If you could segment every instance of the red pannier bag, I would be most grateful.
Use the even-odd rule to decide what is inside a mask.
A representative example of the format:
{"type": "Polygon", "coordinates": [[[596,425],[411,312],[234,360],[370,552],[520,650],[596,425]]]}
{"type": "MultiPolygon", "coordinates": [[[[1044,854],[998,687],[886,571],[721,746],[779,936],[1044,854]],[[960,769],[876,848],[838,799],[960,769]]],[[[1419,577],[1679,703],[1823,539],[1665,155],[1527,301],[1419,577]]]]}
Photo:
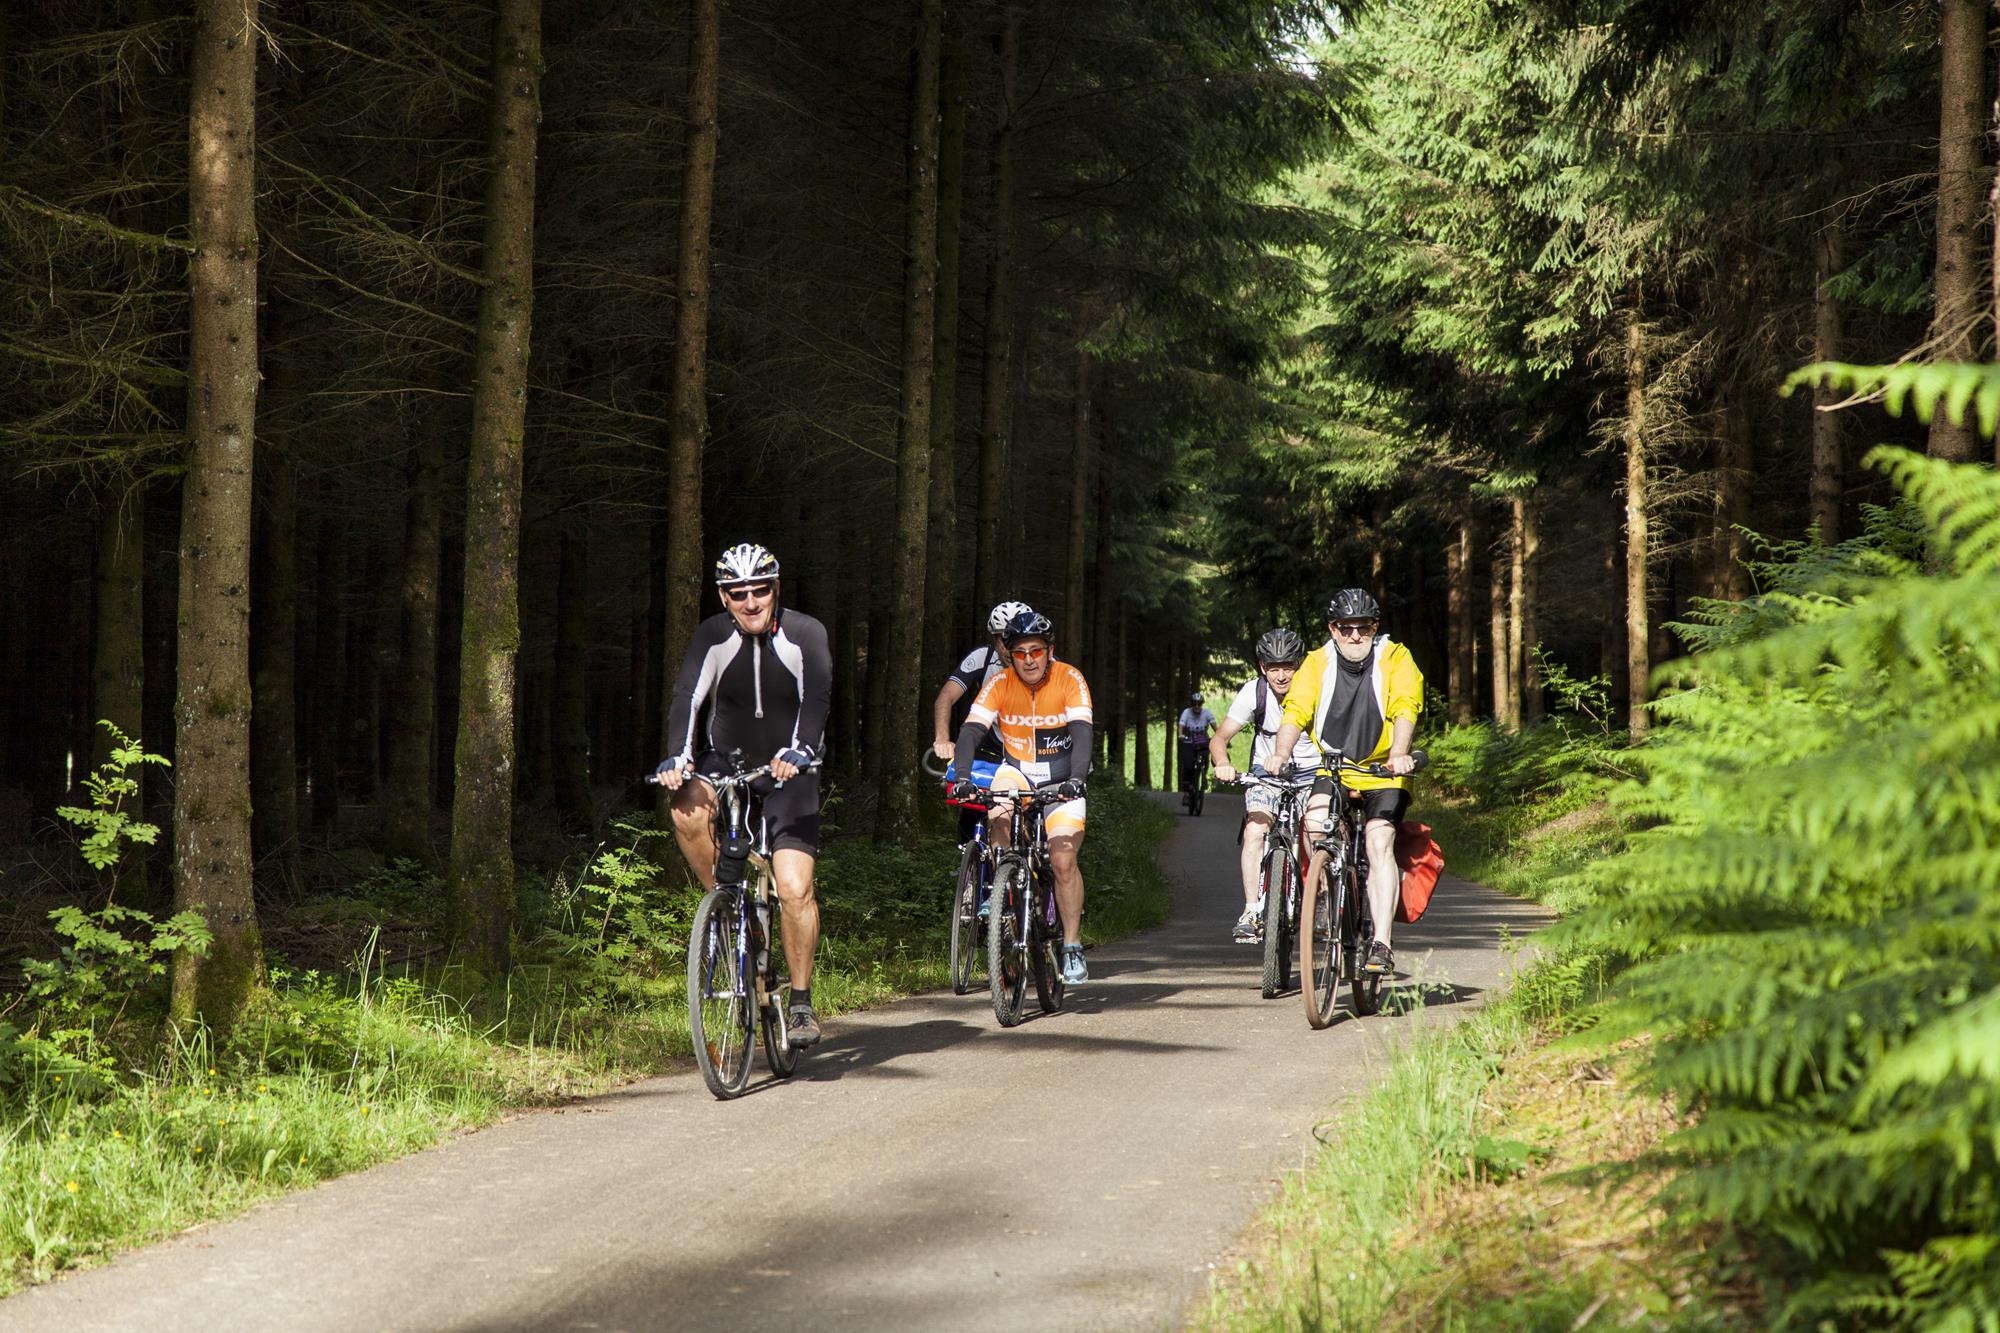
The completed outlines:
{"type": "Polygon", "coordinates": [[[1424,915],[1444,864],[1443,851],[1432,838],[1430,826],[1414,821],[1401,821],[1398,826],[1395,842],[1395,857],[1401,873],[1401,884],[1396,919],[1400,923],[1416,922],[1424,915]]]}

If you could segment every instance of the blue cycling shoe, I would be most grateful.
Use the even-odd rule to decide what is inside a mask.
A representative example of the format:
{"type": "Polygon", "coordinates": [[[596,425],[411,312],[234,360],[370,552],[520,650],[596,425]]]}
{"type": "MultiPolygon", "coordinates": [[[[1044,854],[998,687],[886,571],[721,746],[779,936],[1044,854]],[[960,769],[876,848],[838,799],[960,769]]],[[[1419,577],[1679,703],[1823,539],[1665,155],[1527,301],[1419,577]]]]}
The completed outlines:
{"type": "Polygon", "coordinates": [[[1082,946],[1078,944],[1065,944],[1063,951],[1062,974],[1065,985],[1077,985],[1088,981],[1088,970],[1082,946]]]}

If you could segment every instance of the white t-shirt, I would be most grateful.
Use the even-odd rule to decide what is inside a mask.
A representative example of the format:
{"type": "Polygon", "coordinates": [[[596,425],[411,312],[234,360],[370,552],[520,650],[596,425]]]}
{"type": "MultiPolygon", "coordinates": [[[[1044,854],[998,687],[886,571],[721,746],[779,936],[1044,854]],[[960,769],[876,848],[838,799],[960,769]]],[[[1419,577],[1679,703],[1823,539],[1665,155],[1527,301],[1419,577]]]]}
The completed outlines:
{"type": "Polygon", "coordinates": [[[1205,705],[1197,712],[1191,707],[1183,710],[1179,718],[1178,725],[1182,741],[1205,740],[1209,730],[1215,726],[1217,720],[1205,705]]]}
{"type": "MultiPolygon", "coordinates": [[[[1253,721],[1261,677],[1254,677],[1242,686],[1228,710],[1227,718],[1254,732],[1251,766],[1269,771],[1269,760],[1277,731],[1283,720],[1283,698],[1264,682],[1265,705],[1263,718],[1253,721]]],[[[1319,749],[1306,728],[1302,730],[1293,752],[1292,765],[1311,767],[1319,763],[1319,749]]]]}

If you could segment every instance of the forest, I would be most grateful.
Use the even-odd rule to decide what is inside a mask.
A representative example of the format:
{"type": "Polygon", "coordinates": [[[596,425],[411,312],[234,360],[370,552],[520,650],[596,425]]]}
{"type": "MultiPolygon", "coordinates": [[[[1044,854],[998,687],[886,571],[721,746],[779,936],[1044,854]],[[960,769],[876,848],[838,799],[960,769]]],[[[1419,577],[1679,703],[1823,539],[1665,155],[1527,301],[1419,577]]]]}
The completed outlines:
{"type": "MultiPolygon", "coordinates": [[[[850,831],[905,842],[934,805],[917,765],[931,693],[1003,597],[1043,609],[1095,688],[1104,763],[1170,786],[1160,735],[1191,689],[1245,679],[1254,636],[1285,623],[1316,644],[1331,590],[1370,587],[1431,686],[1425,723],[1528,732],[1555,715],[1619,747],[1701,730],[1702,663],[1780,613],[1852,592],[1803,577],[1840,551],[1898,586],[1989,587],[1959,495],[1995,456],[1993,14],[1977,0],[1369,0],[1346,7],[1301,0],[435,0],[13,0],[0,10],[0,524],[0,842],[10,897],[196,912],[214,941],[172,969],[172,1013],[228,1027],[264,983],[260,919],[350,846],[439,876],[456,957],[497,977],[517,947],[517,875],[549,837],[587,839],[647,806],[670,684],[724,545],[756,540],[782,559],[784,599],[830,626],[837,674],[828,754],[850,831]],[[50,870],[75,839],[55,817],[107,763],[134,784],[116,809],[161,831],[94,874],[50,870]]],[[[1907,630],[1966,646],[1935,616],[1907,630]]]]}

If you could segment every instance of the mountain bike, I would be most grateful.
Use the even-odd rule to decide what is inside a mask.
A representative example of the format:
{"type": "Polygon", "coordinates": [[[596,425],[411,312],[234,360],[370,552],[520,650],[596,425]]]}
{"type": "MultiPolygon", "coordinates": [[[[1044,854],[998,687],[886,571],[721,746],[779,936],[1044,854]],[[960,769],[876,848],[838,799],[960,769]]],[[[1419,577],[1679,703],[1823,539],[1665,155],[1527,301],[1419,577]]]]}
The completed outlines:
{"type": "Polygon", "coordinates": [[[1184,809],[1191,816],[1199,816],[1203,809],[1209,758],[1206,743],[1190,743],[1183,740],[1180,772],[1184,809]]]}
{"type": "MultiPolygon", "coordinates": [[[[970,838],[960,846],[961,856],[953,884],[950,911],[950,950],[952,989],[957,996],[972,992],[982,949],[985,922],[982,912],[989,900],[996,865],[984,816],[987,806],[959,802],[959,808],[977,811],[982,817],[973,824],[970,838]]],[[[977,786],[989,787],[997,765],[987,760],[974,760],[970,777],[977,786]]],[[[953,766],[937,767],[932,756],[926,755],[922,765],[928,774],[942,779],[948,789],[956,775],[953,766]]]]}
{"type": "Polygon", "coordinates": [[[1054,881],[1043,818],[1045,806],[1074,799],[1080,794],[1075,784],[1063,782],[1004,793],[1014,808],[1008,840],[996,850],[988,935],[988,972],[995,1015],[1002,1027],[1013,1027],[1021,1021],[1028,975],[1032,974],[1041,1010],[1047,1015],[1060,1011],[1066,997],[1060,958],[1064,939],[1055,898],[1054,881]]]}
{"type": "MultiPolygon", "coordinates": [[[[693,919],[688,954],[689,1023],[696,1063],[711,1093],[719,1099],[733,1099],[745,1090],[760,1027],[766,1062],[775,1077],[788,1078],[796,1068],[799,1050],[788,1041],[777,954],[780,905],[773,892],[768,848],[750,834],[765,791],[773,784],[770,765],[745,770],[740,750],[727,755],[733,773],[703,777],[716,794],[716,883],[699,902],[693,919]]],[[[817,759],[801,772],[820,766],[817,759]]]]}
{"type": "Polygon", "coordinates": [[[1274,998],[1290,987],[1304,873],[1297,844],[1305,794],[1309,792],[1316,778],[1312,773],[1290,777],[1277,777],[1258,770],[1238,776],[1236,783],[1246,788],[1265,787],[1278,793],[1278,808],[1268,831],[1260,866],[1260,883],[1263,906],[1263,968],[1261,990],[1263,998],[1274,998]]]}
{"type": "MultiPolygon", "coordinates": [[[[1315,1030],[1331,1025],[1335,1015],[1334,996],[1343,975],[1351,981],[1353,1009],[1361,1018],[1380,1012],[1382,975],[1363,970],[1376,931],[1367,900],[1368,858],[1365,840],[1365,817],[1360,793],[1337,781],[1329,804],[1330,830],[1314,839],[1301,899],[1298,937],[1300,989],[1309,1023],[1315,1030]]],[[[1378,777],[1392,776],[1384,765],[1360,765],[1335,754],[1318,770],[1322,773],[1356,772],[1378,777]]],[[[1420,750],[1410,752],[1417,772],[1425,766],[1427,756],[1420,750]]]]}

